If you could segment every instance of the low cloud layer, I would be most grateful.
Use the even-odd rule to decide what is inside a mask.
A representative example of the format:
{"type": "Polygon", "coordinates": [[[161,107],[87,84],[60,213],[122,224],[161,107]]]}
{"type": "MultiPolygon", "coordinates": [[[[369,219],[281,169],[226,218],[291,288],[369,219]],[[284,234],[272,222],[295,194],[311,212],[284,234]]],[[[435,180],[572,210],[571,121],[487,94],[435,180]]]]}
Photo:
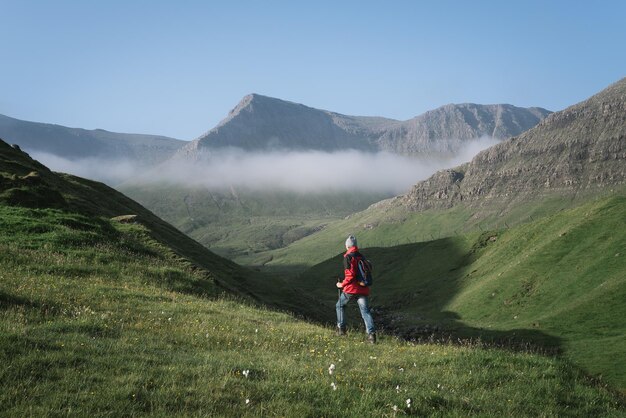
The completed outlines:
{"type": "Polygon", "coordinates": [[[429,159],[401,156],[387,152],[371,153],[349,150],[335,152],[301,151],[277,151],[258,153],[251,153],[240,150],[226,150],[213,152],[202,162],[193,163],[183,160],[168,163],[147,171],[128,160],[85,159],[79,160],[68,160],[54,155],[32,152],[33,157],[55,170],[103,181],[115,186],[125,181],[131,184],[163,182],[183,186],[199,186],[215,189],[233,186],[257,189],[277,189],[307,192],[347,190],[361,190],[396,193],[403,193],[418,181],[425,179],[438,170],[452,167],[469,160],[480,151],[499,141],[488,138],[467,142],[454,157],[443,159],[429,159]]]}
{"type": "Polygon", "coordinates": [[[81,177],[104,182],[110,185],[115,185],[123,182],[136,176],[140,173],[141,169],[138,163],[128,159],[112,159],[91,157],[87,158],[73,159],[68,159],[57,155],[44,152],[34,151],[29,151],[30,156],[54,171],[72,174],[81,177]]]}

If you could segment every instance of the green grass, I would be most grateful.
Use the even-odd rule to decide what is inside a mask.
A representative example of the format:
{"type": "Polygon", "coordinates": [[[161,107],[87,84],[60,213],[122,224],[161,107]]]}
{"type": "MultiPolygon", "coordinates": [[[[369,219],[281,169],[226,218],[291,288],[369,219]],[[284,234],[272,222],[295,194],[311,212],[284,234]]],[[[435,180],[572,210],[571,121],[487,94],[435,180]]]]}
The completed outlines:
{"type": "Polygon", "coordinates": [[[325,300],[284,278],[273,278],[250,271],[210,252],[133,201],[102,184],[52,172],[0,141],[0,416],[54,415],[171,416],[391,416],[405,413],[421,416],[624,416],[624,397],[588,375],[567,359],[525,351],[519,352],[490,348],[478,342],[464,345],[408,343],[383,334],[377,346],[366,345],[356,327],[347,338],[335,338],[332,328],[315,325],[263,306],[270,303],[294,311],[306,304],[322,308],[325,300]],[[337,366],[333,376],[327,372],[331,363],[337,366]]]}
{"type": "Polygon", "coordinates": [[[626,188],[622,186],[616,190],[592,190],[572,196],[568,195],[559,195],[545,196],[540,199],[532,199],[526,202],[511,204],[505,200],[490,202],[489,206],[477,208],[460,204],[448,209],[434,209],[418,212],[411,212],[401,206],[384,204],[377,204],[361,212],[353,214],[346,218],[330,222],[321,230],[292,243],[285,247],[264,252],[258,255],[271,260],[264,266],[270,271],[300,272],[313,265],[332,257],[342,250],[345,237],[349,234],[355,234],[363,247],[389,247],[405,244],[430,241],[441,238],[497,229],[505,229],[532,222],[560,211],[573,208],[584,203],[620,193],[626,193],[626,188]]]}
{"type": "Polygon", "coordinates": [[[162,245],[166,245],[176,256],[184,258],[189,263],[197,268],[202,268],[221,288],[234,289],[243,281],[251,279],[256,280],[264,280],[259,275],[209,251],[204,247],[123,194],[101,183],[61,173],[55,173],[23,153],[0,141],[0,205],[6,205],[33,208],[52,208],[89,218],[110,218],[136,215],[135,222],[145,226],[150,237],[162,245]]]}
{"type": "MultiPolygon", "coordinates": [[[[623,320],[626,315],[626,234],[626,198],[619,196],[593,202],[506,230],[470,234],[420,243],[387,248],[368,248],[363,251],[375,265],[376,280],[373,290],[373,305],[379,309],[378,318],[387,328],[411,338],[426,338],[433,333],[507,342],[514,345],[525,341],[559,351],[587,371],[622,389],[626,388],[626,344],[626,326],[623,320]]],[[[302,314],[321,321],[333,321],[333,303],[336,298],[335,277],[341,274],[341,259],[337,256],[312,268],[296,279],[303,291],[320,303],[301,307],[302,314]]]]}
{"type": "Polygon", "coordinates": [[[341,219],[350,214],[364,209],[371,204],[389,196],[385,193],[351,192],[302,193],[276,190],[253,190],[241,187],[221,190],[210,190],[200,187],[185,187],[163,183],[153,184],[130,183],[117,187],[124,193],[152,210],[159,216],[216,253],[242,264],[251,265],[262,265],[272,260],[272,251],[284,247],[324,228],[327,224],[341,219]]]}
{"type": "Polygon", "coordinates": [[[227,296],[208,275],[153,238],[146,227],[52,209],[35,209],[0,206],[0,387],[0,415],[187,416],[389,416],[408,414],[420,416],[621,416],[625,411],[622,397],[589,378],[566,360],[527,352],[513,352],[472,345],[412,344],[384,336],[377,346],[366,345],[361,334],[355,330],[346,338],[334,337],[332,329],[319,326],[227,296]],[[332,363],[337,367],[332,375],[327,371],[332,363]]]}

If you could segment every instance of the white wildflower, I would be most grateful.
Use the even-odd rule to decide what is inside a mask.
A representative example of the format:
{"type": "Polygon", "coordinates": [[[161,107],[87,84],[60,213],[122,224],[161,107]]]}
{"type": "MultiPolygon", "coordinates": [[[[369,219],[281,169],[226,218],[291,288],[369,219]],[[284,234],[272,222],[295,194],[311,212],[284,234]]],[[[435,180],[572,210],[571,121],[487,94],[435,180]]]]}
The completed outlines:
{"type": "Polygon", "coordinates": [[[376,356],[370,356],[369,359],[374,360],[378,359],[377,358],[376,356]]]}
{"type": "Polygon", "coordinates": [[[337,390],[337,385],[333,382],[331,382],[331,386],[333,390],[337,390]]]}
{"type": "Polygon", "coordinates": [[[398,370],[401,372],[404,372],[404,368],[400,367],[398,370]]]}
{"type": "Polygon", "coordinates": [[[400,393],[400,387],[398,384],[395,389],[396,389],[397,393],[400,393]]]}
{"type": "Polygon", "coordinates": [[[247,405],[250,403],[250,399],[246,399],[245,402],[246,406],[247,405]]]}
{"type": "Polygon", "coordinates": [[[250,370],[246,369],[247,370],[243,370],[242,373],[244,376],[244,377],[248,378],[250,373],[250,370]]]}
{"type": "Polygon", "coordinates": [[[331,376],[336,368],[335,364],[331,364],[328,370],[328,371],[331,376]]]}
{"type": "Polygon", "coordinates": [[[407,407],[407,408],[411,408],[411,399],[409,398],[405,400],[407,407]]]}
{"type": "Polygon", "coordinates": [[[392,408],[394,412],[398,412],[398,407],[395,405],[393,405],[392,408]]]}

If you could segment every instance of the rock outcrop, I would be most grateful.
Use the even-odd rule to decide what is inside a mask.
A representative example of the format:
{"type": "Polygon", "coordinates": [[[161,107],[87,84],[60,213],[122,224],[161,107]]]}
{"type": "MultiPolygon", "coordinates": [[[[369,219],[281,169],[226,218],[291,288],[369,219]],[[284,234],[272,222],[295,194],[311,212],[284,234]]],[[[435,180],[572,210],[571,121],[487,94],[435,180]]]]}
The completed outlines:
{"type": "Polygon", "coordinates": [[[460,202],[482,206],[495,199],[512,202],[524,200],[529,196],[539,196],[561,192],[573,194],[626,182],[626,77],[585,101],[548,116],[533,129],[496,145],[481,152],[470,162],[453,169],[441,171],[426,180],[416,184],[408,194],[394,201],[404,205],[413,210],[451,207],[460,202]]]}

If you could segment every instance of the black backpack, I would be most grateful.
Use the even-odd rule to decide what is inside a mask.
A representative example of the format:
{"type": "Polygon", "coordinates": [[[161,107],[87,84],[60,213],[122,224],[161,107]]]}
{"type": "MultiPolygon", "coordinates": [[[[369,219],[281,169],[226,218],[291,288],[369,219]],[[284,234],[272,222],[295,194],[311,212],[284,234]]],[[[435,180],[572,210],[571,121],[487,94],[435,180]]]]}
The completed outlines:
{"type": "Polygon", "coordinates": [[[351,265],[351,258],[355,258],[357,262],[356,265],[356,279],[357,283],[361,286],[366,287],[372,286],[373,282],[372,271],[372,265],[362,254],[358,253],[348,254],[348,265],[351,265]]]}

